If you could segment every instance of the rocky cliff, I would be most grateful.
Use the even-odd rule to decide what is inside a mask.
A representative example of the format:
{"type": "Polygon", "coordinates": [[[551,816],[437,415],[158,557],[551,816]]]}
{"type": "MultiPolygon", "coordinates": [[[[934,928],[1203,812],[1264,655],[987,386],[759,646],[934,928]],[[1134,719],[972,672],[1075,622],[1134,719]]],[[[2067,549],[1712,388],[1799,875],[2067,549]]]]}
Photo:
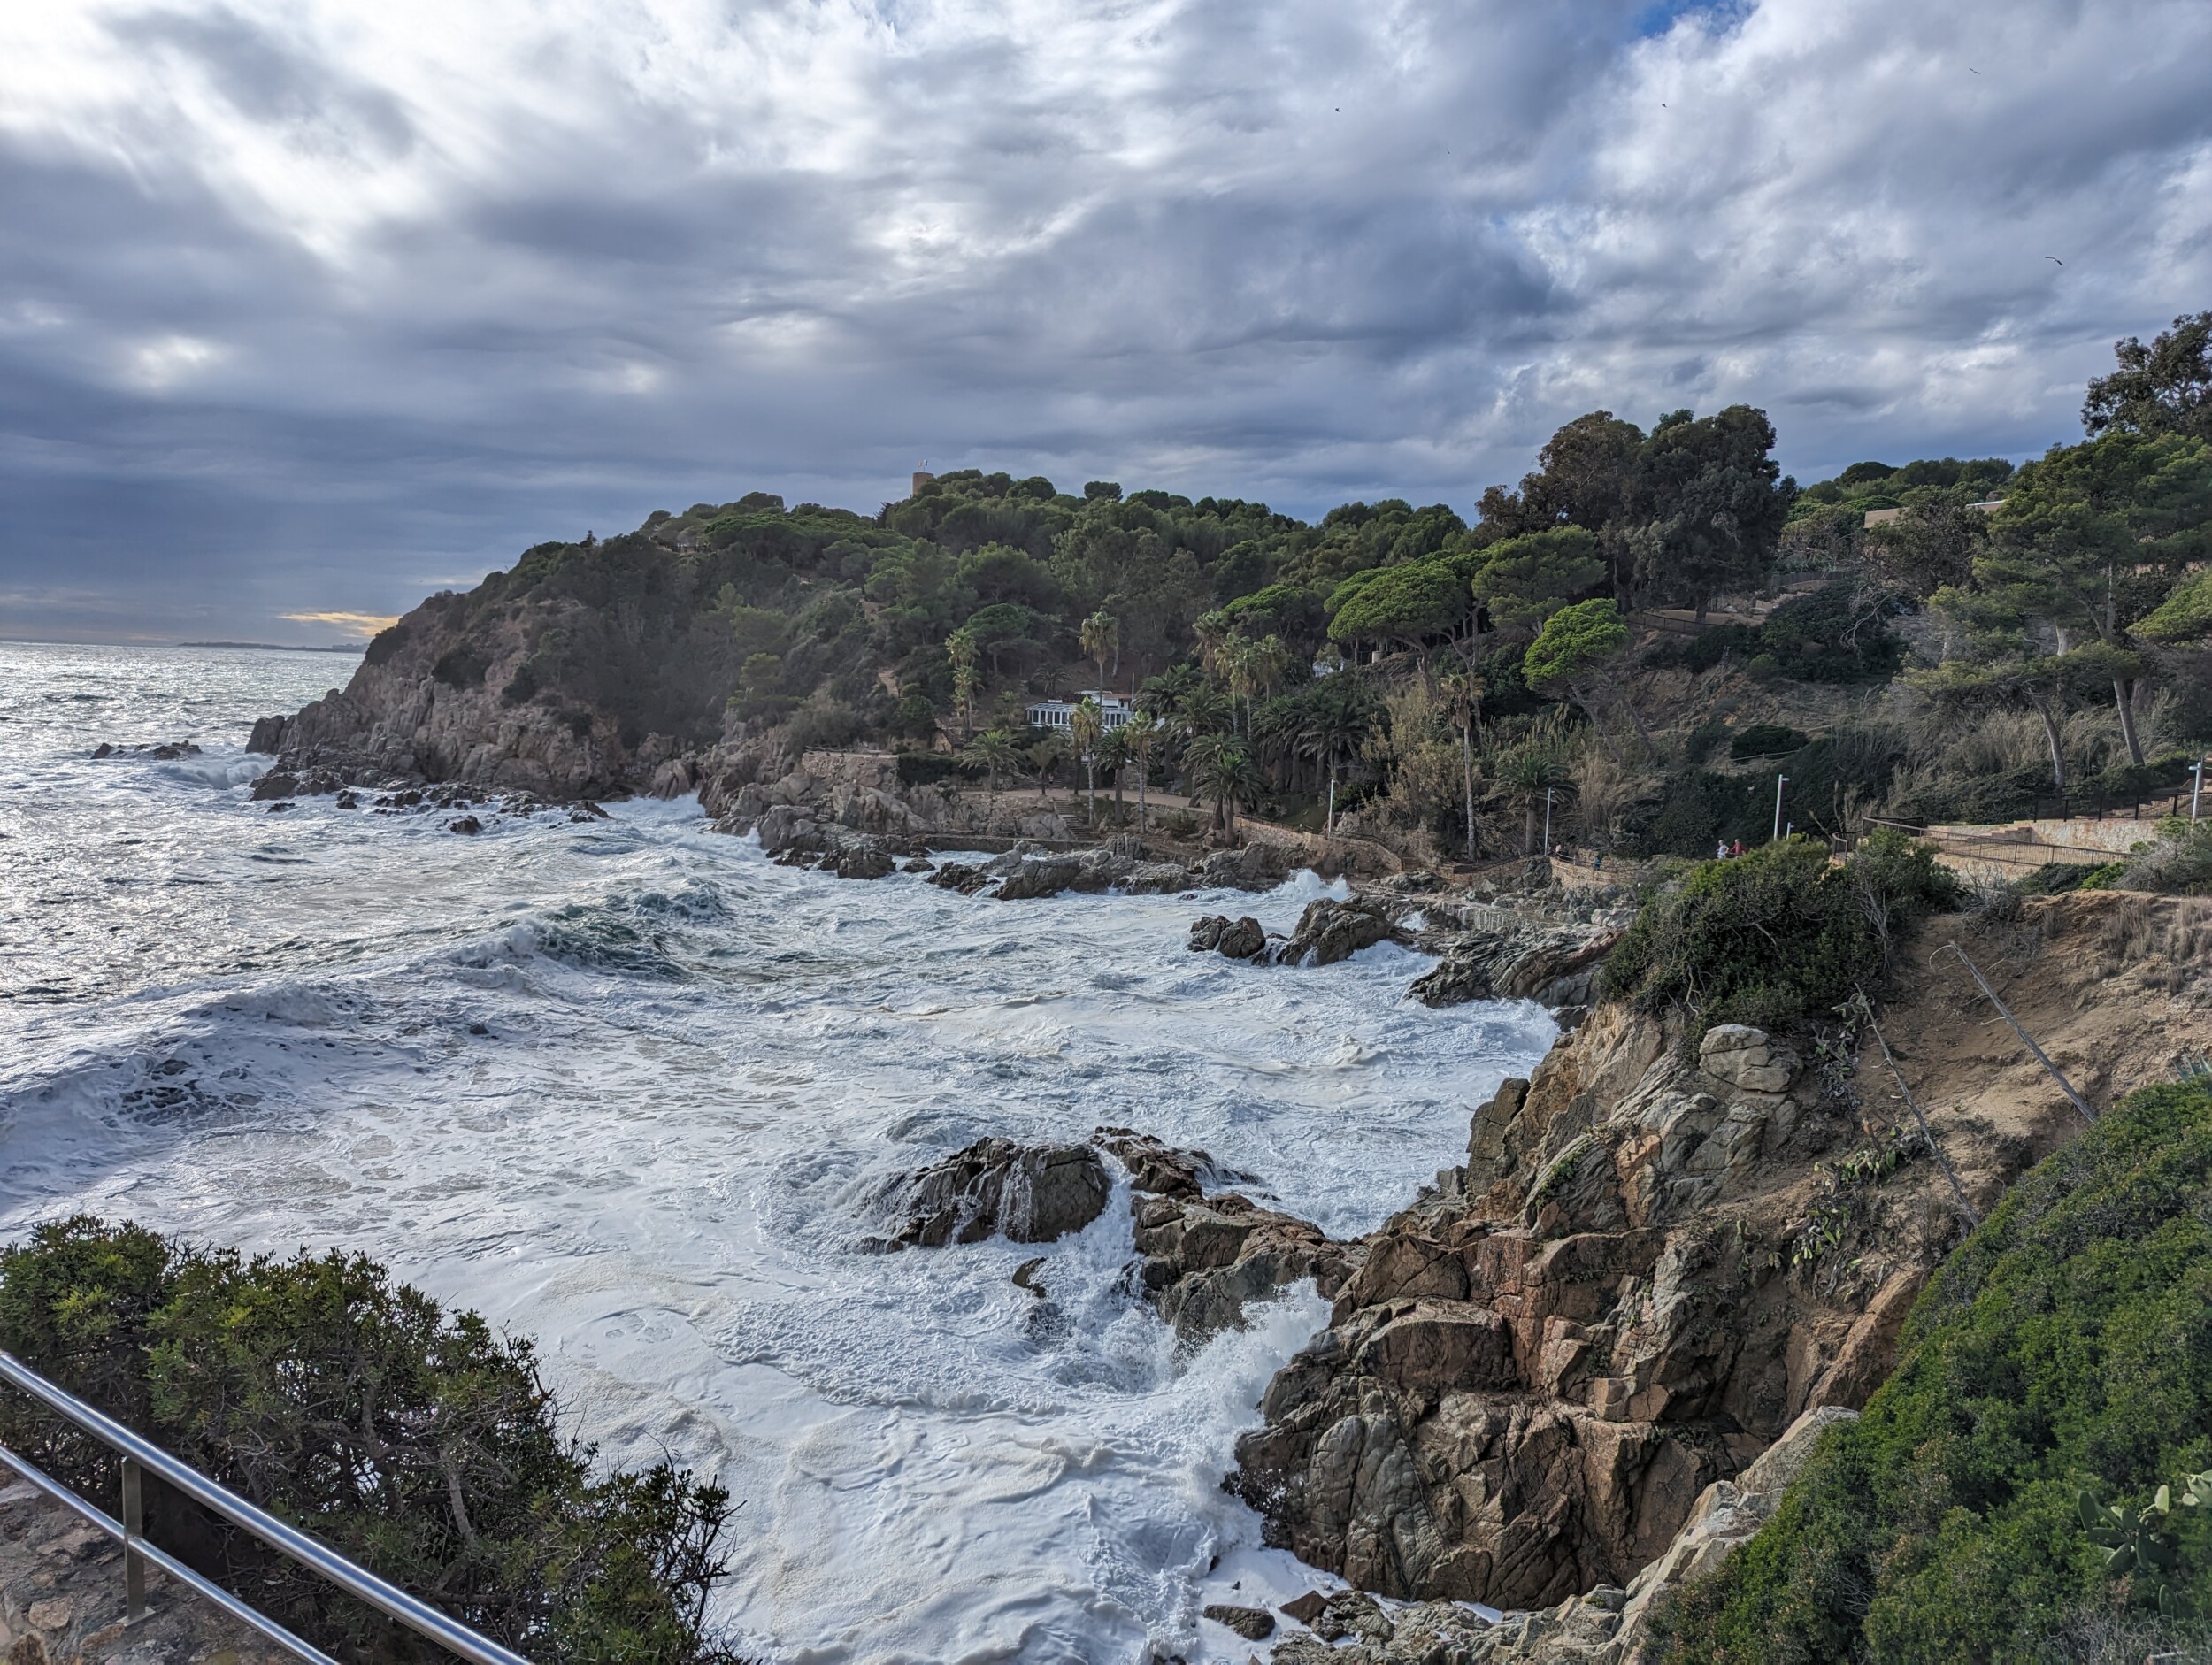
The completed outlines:
{"type": "MultiPolygon", "coordinates": [[[[1724,1025],[1688,1047],[1681,1021],[1611,1004],[1563,1037],[1529,1082],[1509,1082],[1474,1116],[1466,1162],[1370,1239],[1323,1331],[1279,1373],[1263,1399],[1264,1426],[1240,1439],[1229,1486],[1264,1515],[1269,1540],[1382,1595],[1536,1608],[1630,1581],[1673,1544],[1709,1486],[1734,1476],[1809,1409],[1857,1407],[1886,1374],[1902,1318],[1932,1268],[1962,1234],[1963,1216],[1870,1038],[1831,1027],[1791,1040],[1724,1025]]],[[[2085,1093],[2101,1103],[2212,1039],[2196,968],[2212,932],[2212,905],[2090,894],[2031,904],[2017,916],[1931,920],[1907,948],[1884,1030],[1975,1210],[1985,1212],[2014,1178],[2073,1132],[2077,1114],[1993,1014],[1943,943],[1959,940],[2085,1093]]]]}
{"type": "Polygon", "coordinates": [[[741,668],[740,641],[712,606],[714,572],[697,560],[685,561],[642,533],[602,541],[540,546],[469,593],[434,595],[373,641],[351,681],[288,717],[265,719],[252,734],[253,749],[279,755],[290,770],[329,769],[524,792],[560,800],[642,790],[661,764],[722,739],[726,705],[741,668]]]}

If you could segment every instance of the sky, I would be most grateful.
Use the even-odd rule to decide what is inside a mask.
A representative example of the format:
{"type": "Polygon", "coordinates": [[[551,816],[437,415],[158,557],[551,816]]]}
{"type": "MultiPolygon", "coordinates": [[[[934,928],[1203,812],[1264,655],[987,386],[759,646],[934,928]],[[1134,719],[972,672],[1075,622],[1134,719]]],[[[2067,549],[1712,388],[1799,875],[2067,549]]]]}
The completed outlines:
{"type": "Polygon", "coordinates": [[[539,541],[628,529],[651,510],[764,491],[873,511],[926,464],[1256,498],[1308,517],[1355,497],[1472,505],[1485,485],[1517,480],[1553,427],[1596,407],[1638,420],[1748,401],[1773,416],[1786,468],[1810,481],[1859,458],[2031,454],[2078,438],[2082,387],[2113,347],[2212,303],[2212,4],[2191,0],[1773,0],[1703,6],[1607,0],[50,0],[0,8],[0,636],[342,641],[442,587],[466,587],[539,541]]]}

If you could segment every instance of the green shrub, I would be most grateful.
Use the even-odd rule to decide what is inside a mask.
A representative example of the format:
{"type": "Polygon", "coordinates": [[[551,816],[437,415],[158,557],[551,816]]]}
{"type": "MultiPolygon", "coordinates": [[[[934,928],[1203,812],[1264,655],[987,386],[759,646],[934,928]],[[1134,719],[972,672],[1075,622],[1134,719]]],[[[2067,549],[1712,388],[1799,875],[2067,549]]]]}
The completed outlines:
{"type": "Polygon", "coordinates": [[[2162,835],[2155,847],[2130,857],[2108,884],[2172,894],[2212,894],[2212,822],[2193,825],[2177,817],[2162,825],[2162,835]]]}
{"type": "MultiPolygon", "coordinates": [[[[408,1590],[537,1661],[680,1665],[727,1660],[704,1631],[705,1597],[721,1574],[717,1546],[731,1512],[726,1494],[668,1465],[593,1478],[591,1450],[563,1437],[527,1341],[495,1337],[474,1313],[451,1314],[360,1255],[253,1259],[189,1248],[136,1227],[79,1217],[36,1228],[27,1244],[0,1252],[0,1346],[189,1463],[408,1590]]],[[[444,1656],[157,1483],[147,1500],[149,1535],[223,1584],[250,1583],[254,1604],[328,1650],[356,1650],[376,1661],[444,1656]]],[[[111,1505],[119,1475],[111,1452],[12,1393],[0,1400],[0,1439],[88,1496],[111,1505]]]]}
{"type": "Polygon", "coordinates": [[[1824,845],[1801,837],[1769,844],[1732,860],[1707,862],[1694,869],[1678,887],[1648,901],[1605,964],[1605,992],[1653,1010],[1675,1006],[1693,1015],[1692,1040],[1713,1024],[1735,1022],[1770,1029],[1827,1011],[1884,973],[1892,937],[1911,917],[1956,904],[1956,883],[1925,848],[1886,829],[1868,839],[1844,866],[1832,866],[1824,845]]]}
{"type": "Polygon", "coordinates": [[[1778,674],[1793,679],[1835,684],[1877,683],[1893,677],[1902,662],[1902,643],[1886,624],[1902,610],[1897,597],[1847,582],[1829,585],[1816,592],[1789,600],[1776,609],[1758,629],[1761,656],[1770,657],[1778,674]]]}
{"type": "Polygon", "coordinates": [[[1750,725],[1732,738],[1729,748],[1731,758],[1738,762],[1788,756],[1809,744],[1807,734],[1786,725],[1767,723],[1750,725]]]}
{"type": "Polygon", "coordinates": [[[954,755],[910,751],[898,754],[896,765],[900,786],[909,787],[936,784],[960,777],[964,768],[960,759],[954,755]]]}
{"type": "MultiPolygon", "coordinates": [[[[1686,1591],[1665,1617],[1670,1659],[1684,1665],[1794,1665],[1830,1661],[1924,1665],[2082,1657],[2077,1638],[2111,1625],[2116,1604],[2142,1603],[2145,1588],[2111,1578],[2081,1522],[2078,1492],[2132,1505],[2212,1462],[2212,1089],[2198,1081],[2141,1090],[2029,1175],[1941,1268],[1906,1324],[1898,1368],[1856,1423],[1832,1431],[1767,1526],[1711,1578],[1686,1591]]],[[[2202,1612],[2212,1603],[2212,1525],[2192,1514],[2179,1524],[2183,1589],[2202,1612]]],[[[2151,1627],[2166,1644],[2195,1631],[2172,1624],[2151,1627]]]]}
{"type": "Polygon", "coordinates": [[[2083,866],[2078,863],[2053,862],[2042,864],[2011,882],[2011,888],[2022,896],[2038,896],[2066,894],[2081,887],[2089,875],[2104,870],[2083,866]]]}
{"type": "Polygon", "coordinates": [[[1632,806],[1617,823],[1623,844],[1632,854],[1710,857],[1717,840],[1740,840],[1752,845],[1770,833],[1774,788],[1771,777],[1747,776],[1691,767],[1671,773],[1659,803],[1632,806]]]}

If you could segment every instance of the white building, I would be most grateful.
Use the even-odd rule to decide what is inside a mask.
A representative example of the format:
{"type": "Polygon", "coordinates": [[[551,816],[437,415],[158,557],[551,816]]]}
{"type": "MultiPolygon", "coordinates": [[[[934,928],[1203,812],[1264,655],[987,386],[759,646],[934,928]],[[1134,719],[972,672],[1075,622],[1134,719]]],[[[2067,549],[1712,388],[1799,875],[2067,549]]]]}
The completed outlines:
{"type": "Polygon", "coordinates": [[[1103,689],[1085,690],[1076,701],[1047,700],[1027,705],[1025,717],[1029,726],[1065,731],[1071,726],[1071,717],[1083,698],[1095,701],[1101,710],[1103,729],[1110,733],[1127,724],[1135,710],[1133,700],[1103,689]]]}

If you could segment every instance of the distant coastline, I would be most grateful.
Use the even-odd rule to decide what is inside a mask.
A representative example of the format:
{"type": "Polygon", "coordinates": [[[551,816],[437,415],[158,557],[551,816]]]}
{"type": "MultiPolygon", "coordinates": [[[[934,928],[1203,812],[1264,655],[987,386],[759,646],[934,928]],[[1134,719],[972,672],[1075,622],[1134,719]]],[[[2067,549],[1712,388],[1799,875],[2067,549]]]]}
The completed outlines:
{"type": "Polygon", "coordinates": [[[189,641],[174,644],[185,648],[238,649],[268,651],[341,653],[359,654],[365,650],[366,643],[316,645],[273,643],[239,641],[189,641]]]}

